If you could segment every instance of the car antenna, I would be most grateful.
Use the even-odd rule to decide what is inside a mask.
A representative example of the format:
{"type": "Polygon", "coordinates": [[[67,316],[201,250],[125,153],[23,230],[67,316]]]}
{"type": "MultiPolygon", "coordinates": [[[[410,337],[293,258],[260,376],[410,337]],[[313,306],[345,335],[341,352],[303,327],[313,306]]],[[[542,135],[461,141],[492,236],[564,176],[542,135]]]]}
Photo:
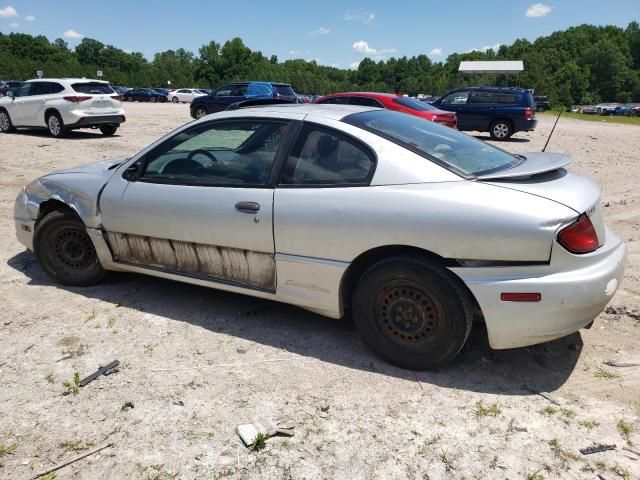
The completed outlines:
{"type": "Polygon", "coordinates": [[[545,151],[553,134],[560,117],[563,112],[564,108],[565,107],[561,107],[560,111],[557,117],[552,129],[542,150],[542,152],[546,152],[545,151]]]}

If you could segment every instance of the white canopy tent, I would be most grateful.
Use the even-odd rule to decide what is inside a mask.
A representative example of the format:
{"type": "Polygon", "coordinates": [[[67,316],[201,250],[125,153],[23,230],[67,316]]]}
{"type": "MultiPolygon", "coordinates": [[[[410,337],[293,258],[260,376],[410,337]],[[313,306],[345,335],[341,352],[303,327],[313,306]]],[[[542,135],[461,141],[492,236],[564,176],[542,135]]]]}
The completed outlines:
{"type": "Polygon", "coordinates": [[[516,86],[519,81],[519,74],[524,71],[523,61],[519,60],[516,61],[461,61],[459,67],[458,72],[462,75],[482,75],[482,79],[484,84],[485,75],[490,74],[497,75],[501,74],[506,76],[507,82],[510,74],[516,74],[516,86]]]}

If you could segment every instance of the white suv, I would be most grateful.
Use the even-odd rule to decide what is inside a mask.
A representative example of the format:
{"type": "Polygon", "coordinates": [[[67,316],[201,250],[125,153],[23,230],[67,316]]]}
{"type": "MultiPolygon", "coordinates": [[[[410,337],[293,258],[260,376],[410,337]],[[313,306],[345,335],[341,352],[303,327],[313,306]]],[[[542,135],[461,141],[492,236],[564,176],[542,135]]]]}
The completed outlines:
{"type": "Polygon", "coordinates": [[[5,97],[0,98],[0,132],[10,132],[18,128],[46,128],[53,137],[63,137],[68,130],[83,128],[99,128],[104,135],[109,136],[113,135],[121,123],[126,122],[119,95],[111,87],[108,82],[89,79],[65,79],[40,79],[26,81],[5,97]]]}

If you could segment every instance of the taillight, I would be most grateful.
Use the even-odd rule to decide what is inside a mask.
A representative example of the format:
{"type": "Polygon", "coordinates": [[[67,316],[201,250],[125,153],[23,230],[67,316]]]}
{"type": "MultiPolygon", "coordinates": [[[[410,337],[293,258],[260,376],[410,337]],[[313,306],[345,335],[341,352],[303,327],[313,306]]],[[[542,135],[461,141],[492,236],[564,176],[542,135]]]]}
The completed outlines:
{"type": "Polygon", "coordinates": [[[598,248],[599,243],[597,234],[589,217],[585,214],[581,214],[578,218],[577,221],[561,230],[558,235],[558,242],[571,253],[580,254],[592,252],[598,248]]]}
{"type": "Polygon", "coordinates": [[[115,100],[119,101],[123,98],[121,96],[117,95],[112,95],[111,98],[113,98],[115,100]]]}
{"type": "Polygon", "coordinates": [[[79,102],[89,100],[93,97],[90,96],[67,96],[63,97],[64,100],[72,102],[79,102]]]}
{"type": "Polygon", "coordinates": [[[531,120],[535,117],[535,113],[533,109],[527,107],[527,108],[524,109],[524,115],[526,120],[531,120]]]}

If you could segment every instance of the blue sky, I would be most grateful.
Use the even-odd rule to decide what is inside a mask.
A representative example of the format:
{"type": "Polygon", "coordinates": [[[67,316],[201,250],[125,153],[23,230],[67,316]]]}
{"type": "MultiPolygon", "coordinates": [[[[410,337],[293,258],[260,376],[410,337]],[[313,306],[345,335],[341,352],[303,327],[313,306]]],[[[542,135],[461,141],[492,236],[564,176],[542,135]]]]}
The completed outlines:
{"type": "Polygon", "coordinates": [[[512,43],[517,38],[533,39],[568,27],[586,23],[625,26],[632,20],[640,21],[640,0],[556,0],[543,2],[514,0],[454,1],[377,1],[356,2],[332,0],[316,1],[212,1],[182,0],[178,2],[113,0],[96,2],[69,0],[0,0],[0,32],[19,32],[46,35],[51,41],[62,36],[72,48],[85,36],[131,51],[140,51],[150,59],[155,52],[182,47],[196,52],[201,45],[213,39],[221,43],[239,35],[252,50],[260,50],[267,56],[275,54],[279,59],[302,58],[341,68],[355,67],[362,58],[384,59],[394,56],[426,54],[434,61],[444,60],[448,54],[512,43]]]}

